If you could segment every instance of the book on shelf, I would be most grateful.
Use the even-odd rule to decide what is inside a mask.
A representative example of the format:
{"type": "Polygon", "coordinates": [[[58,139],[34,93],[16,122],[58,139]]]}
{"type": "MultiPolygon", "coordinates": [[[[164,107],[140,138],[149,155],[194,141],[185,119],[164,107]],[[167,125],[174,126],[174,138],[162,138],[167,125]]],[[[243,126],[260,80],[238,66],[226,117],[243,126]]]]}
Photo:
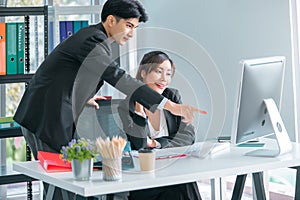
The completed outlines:
{"type": "Polygon", "coordinates": [[[88,27],[88,21],[87,20],[83,20],[82,22],[81,20],[81,28],[88,27]]]}
{"type": "Polygon", "coordinates": [[[6,26],[5,22],[0,22],[0,75],[6,75],[6,26]]]}
{"type": "Polygon", "coordinates": [[[48,39],[49,47],[49,52],[51,52],[54,48],[54,35],[53,33],[54,29],[53,25],[54,25],[53,21],[50,21],[49,24],[49,41],[48,39]]]}
{"type": "Polygon", "coordinates": [[[65,21],[66,25],[66,34],[67,38],[73,35],[73,21],[65,21]]]}
{"type": "Polygon", "coordinates": [[[66,21],[60,21],[59,24],[59,30],[60,42],[63,42],[67,37],[66,25],[66,21]]]}
{"type": "Polygon", "coordinates": [[[13,22],[14,23],[6,23],[6,74],[8,75],[13,74],[17,74],[17,23],[13,22]]]}
{"type": "Polygon", "coordinates": [[[14,128],[19,127],[21,126],[16,122],[14,121],[12,116],[8,116],[10,117],[0,117],[0,129],[14,128]]]}
{"type": "Polygon", "coordinates": [[[17,73],[20,74],[24,74],[24,41],[24,30],[25,24],[22,22],[18,22],[17,25],[17,73]]]}
{"type": "Polygon", "coordinates": [[[82,22],[80,21],[74,21],[73,24],[73,32],[74,34],[79,31],[82,27],[81,23],[82,25],[82,22]]]}
{"type": "Polygon", "coordinates": [[[0,22],[0,75],[5,75],[24,74],[24,57],[25,43],[24,38],[25,34],[24,30],[25,26],[24,22],[11,22],[7,23],[3,22],[0,22]]]}
{"type": "Polygon", "coordinates": [[[56,43],[55,38],[59,38],[59,42],[63,42],[66,39],[80,30],[80,29],[88,26],[88,20],[75,20],[73,21],[59,21],[58,26],[58,34],[57,36],[55,32],[56,28],[57,27],[53,27],[57,24],[53,21],[50,21],[49,24],[49,41],[48,39],[49,45],[49,52],[50,52],[54,49],[57,44],[56,43]]]}
{"type": "MultiPolygon", "coordinates": [[[[59,26],[60,42],[64,41],[66,39],[74,34],[80,30],[80,29],[88,26],[88,21],[86,20],[77,20],[73,21],[59,21],[59,26]]],[[[52,25],[53,27],[53,22],[52,25]]]]}

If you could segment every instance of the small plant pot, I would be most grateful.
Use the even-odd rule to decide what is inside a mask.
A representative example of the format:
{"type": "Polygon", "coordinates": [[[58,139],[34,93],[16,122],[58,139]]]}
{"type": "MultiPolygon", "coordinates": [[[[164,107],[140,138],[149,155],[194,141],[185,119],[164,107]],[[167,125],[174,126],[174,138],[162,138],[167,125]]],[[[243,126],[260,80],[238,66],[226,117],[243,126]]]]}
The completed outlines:
{"type": "Polygon", "coordinates": [[[85,181],[89,180],[92,175],[93,169],[93,159],[84,160],[81,162],[77,159],[73,159],[72,162],[72,169],[73,175],[75,179],[81,181],[85,181]]]}

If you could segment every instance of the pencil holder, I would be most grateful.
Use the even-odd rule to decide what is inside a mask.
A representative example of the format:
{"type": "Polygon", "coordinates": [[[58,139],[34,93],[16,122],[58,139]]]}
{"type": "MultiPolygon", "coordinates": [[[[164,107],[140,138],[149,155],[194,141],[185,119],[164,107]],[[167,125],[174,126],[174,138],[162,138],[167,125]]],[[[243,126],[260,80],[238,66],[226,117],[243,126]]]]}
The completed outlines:
{"type": "Polygon", "coordinates": [[[122,177],[122,157],[119,157],[115,158],[102,158],[103,179],[106,181],[116,181],[121,179],[122,177]]]}

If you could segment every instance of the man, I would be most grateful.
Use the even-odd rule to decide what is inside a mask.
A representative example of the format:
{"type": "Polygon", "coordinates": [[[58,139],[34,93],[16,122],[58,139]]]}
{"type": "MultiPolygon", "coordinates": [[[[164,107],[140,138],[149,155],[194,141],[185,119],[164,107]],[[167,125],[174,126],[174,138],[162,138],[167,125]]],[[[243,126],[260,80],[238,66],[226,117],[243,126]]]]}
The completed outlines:
{"type": "Polygon", "coordinates": [[[138,1],[132,0],[109,0],[104,4],[101,16],[101,23],[84,28],[57,46],[45,59],[31,80],[25,92],[13,119],[21,125],[23,134],[32,151],[35,158],[37,159],[37,151],[41,150],[53,152],[59,152],[61,147],[69,142],[74,136],[77,120],[83,108],[87,102],[97,108],[98,107],[93,96],[103,84],[104,80],[122,92],[131,97],[132,101],[137,101],[150,111],[154,112],[157,108],[169,110],[172,114],[183,116],[185,122],[190,123],[193,119],[193,112],[206,113],[188,105],[175,104],[149,88],[143,83],[126,74],[124,70],[120,69],[117,63],[113,62],[111,44],[113,41],[123,46],[133,35],[134,31],[140,22],[147,22],[147,16],[143,7],[138,1]]]}

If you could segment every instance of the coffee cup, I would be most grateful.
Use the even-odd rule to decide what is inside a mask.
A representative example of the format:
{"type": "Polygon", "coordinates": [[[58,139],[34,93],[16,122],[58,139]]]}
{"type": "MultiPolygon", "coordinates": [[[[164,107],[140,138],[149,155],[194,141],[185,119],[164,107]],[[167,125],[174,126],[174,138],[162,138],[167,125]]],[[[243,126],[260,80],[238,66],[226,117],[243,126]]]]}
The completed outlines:
{"type": "Polygon", "coordinates": [[[155,152],[151,149],[149,148],[139,149],[139,155],[140,167],[141,171],[147,172],[151,172],[155,170],[155,152]]]}

